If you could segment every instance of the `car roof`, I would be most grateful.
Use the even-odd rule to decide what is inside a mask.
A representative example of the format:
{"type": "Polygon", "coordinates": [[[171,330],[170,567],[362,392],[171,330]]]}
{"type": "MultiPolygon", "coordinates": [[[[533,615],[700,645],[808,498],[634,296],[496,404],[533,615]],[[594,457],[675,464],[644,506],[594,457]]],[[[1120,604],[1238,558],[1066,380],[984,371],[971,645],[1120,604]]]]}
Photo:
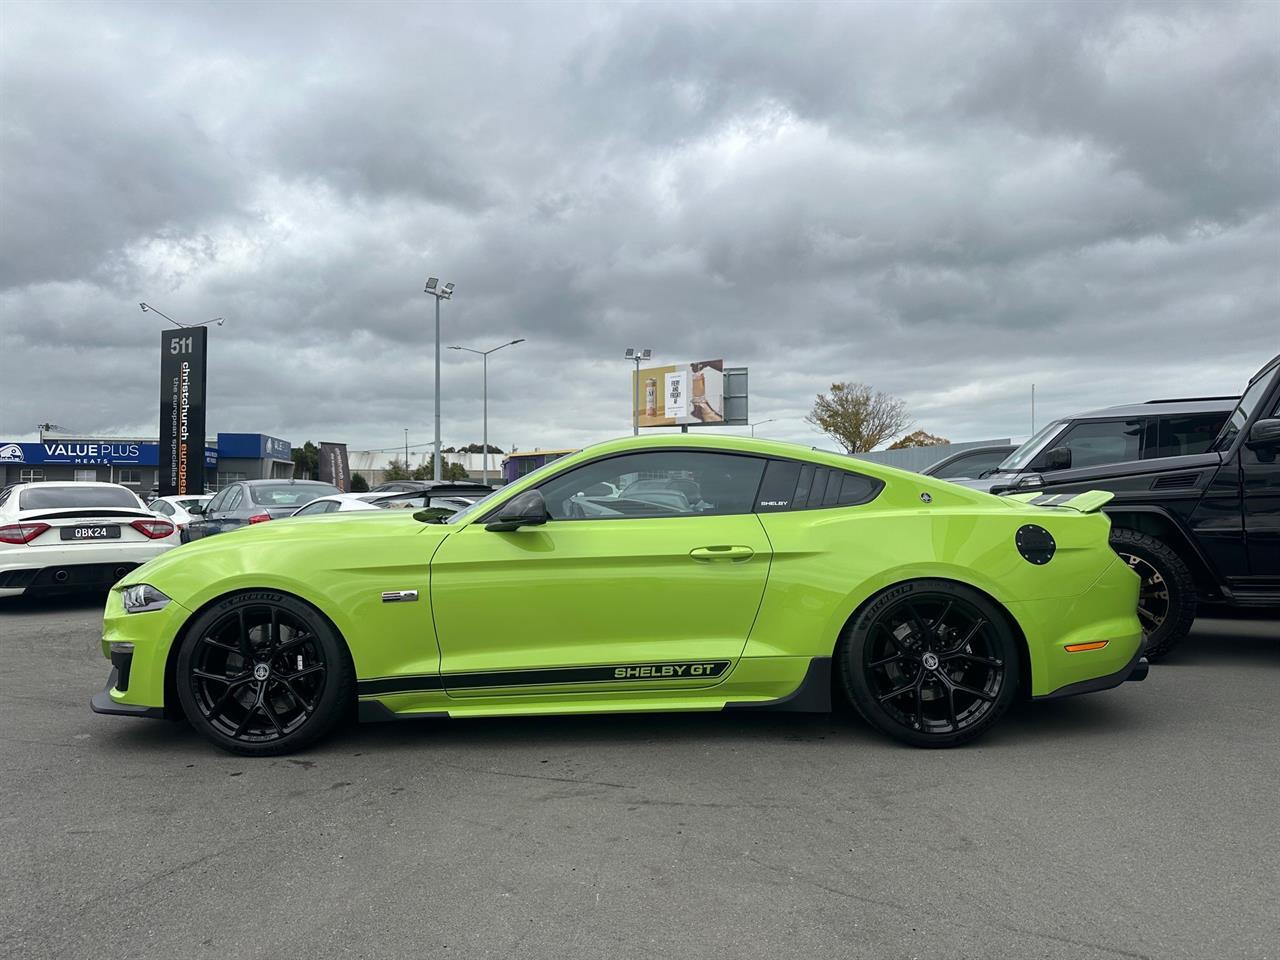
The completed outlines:
{"type": "Polygon", "coordinates": [[[327,482],[289,478],[279,478],[275,479],[263,479],[239,480],[234,482],[247,486],[270,485],[324,486],[332,488],[333,484],[327,482]]]}
{"type": "Polygon", "coordinates": [[[1238,397],[1211,399],[1161,400],[1119,405],[1086,411],[1063,419],[1068,420],[1113,419],[1203,413],[1216,413],[1229,414],[1235,407],[1238,401],[1238,397]]]}
{"type": "Polygon", "coordinates": [[[112,488],[129,489],[120,484],[102,481],[34,481],[14,484],[10,487],[38,487],[42,489],[55,488],[112,488]]]}

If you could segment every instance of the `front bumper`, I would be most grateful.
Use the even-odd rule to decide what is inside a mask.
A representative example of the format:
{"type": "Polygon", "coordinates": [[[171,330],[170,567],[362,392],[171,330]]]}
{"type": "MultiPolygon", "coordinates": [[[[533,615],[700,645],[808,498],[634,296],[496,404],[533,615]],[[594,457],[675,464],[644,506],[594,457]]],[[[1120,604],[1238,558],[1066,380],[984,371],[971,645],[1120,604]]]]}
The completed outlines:
{"type": "Polygon", "coordinates": [[[91,698],[90,705],[93,712],[101,714],[130,716],[154,719],[164,719],[167,715],[164,707],[143,706],[117,702],[113,696],[118,693],[119,673],[118,668],[113,667],[106,687],[91,698]]]}
{"type": "Polygon", "coordinates": [[[104,613],[102,636],[102,653],[113,664],[109,686],[94,697],[91,705],[96,712],[132,716],[164,716],[166,704],[166,668],[174,640],[191,613],[173,600],[159,610],[130,614],[124,611],[120,589],[112,589],[108,595],[104,613]]]}

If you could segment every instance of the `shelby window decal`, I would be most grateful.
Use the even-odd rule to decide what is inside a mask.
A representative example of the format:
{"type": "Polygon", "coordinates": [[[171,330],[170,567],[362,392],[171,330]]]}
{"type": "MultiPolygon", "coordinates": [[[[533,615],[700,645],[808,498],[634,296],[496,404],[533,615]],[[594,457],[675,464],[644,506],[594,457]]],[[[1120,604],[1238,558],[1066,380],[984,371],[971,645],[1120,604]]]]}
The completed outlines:
{"type": "Polygon", "coordinates": [[[703,660],[679,662],[630,664],[491,672],[440,674],[382,678],[357,681],[360,696],[376,696],[397,693],[470,688],[574,684],[607,682],[618,683],[655,680],[713,679],[722,676],[730,666],[729,660],[703,660]]]}

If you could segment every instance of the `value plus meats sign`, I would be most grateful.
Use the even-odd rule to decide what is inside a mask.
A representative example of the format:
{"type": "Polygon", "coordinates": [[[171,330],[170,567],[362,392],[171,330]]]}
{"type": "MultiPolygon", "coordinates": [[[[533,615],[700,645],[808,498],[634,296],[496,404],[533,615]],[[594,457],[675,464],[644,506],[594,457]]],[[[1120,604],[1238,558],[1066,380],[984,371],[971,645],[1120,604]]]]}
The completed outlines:
{"type": "Polygon", "coordinates": [[[203,494],[205,485],[205,431],[207,330],[204,326],[162,331],[159,473],[160,496],[203,494]]]}

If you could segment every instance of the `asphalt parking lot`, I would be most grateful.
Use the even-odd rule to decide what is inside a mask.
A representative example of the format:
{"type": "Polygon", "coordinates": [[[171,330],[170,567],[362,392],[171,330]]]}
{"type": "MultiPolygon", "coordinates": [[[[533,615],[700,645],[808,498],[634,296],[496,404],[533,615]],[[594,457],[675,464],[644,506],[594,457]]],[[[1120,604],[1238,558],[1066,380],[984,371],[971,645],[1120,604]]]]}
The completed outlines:
{"type": "Polygon", "coordinates": [[[403,723],[361,727],[298,757],[253,761],[218,752],[180,724],[93,715],[86,704],[108,674],[98,649],[99,601],[0,601],[0,704],[3,720],[0,796],[0,955],[14,957],[618,957],[1277,957],[1280,953],[1280,624],[1264,620],[1202,620],[1187,645],[1140,683],[1098,695],[1021,708],[989,738],[961,750],[928,752],[899,747],[844,717],[746,714],[403,723]]]}

